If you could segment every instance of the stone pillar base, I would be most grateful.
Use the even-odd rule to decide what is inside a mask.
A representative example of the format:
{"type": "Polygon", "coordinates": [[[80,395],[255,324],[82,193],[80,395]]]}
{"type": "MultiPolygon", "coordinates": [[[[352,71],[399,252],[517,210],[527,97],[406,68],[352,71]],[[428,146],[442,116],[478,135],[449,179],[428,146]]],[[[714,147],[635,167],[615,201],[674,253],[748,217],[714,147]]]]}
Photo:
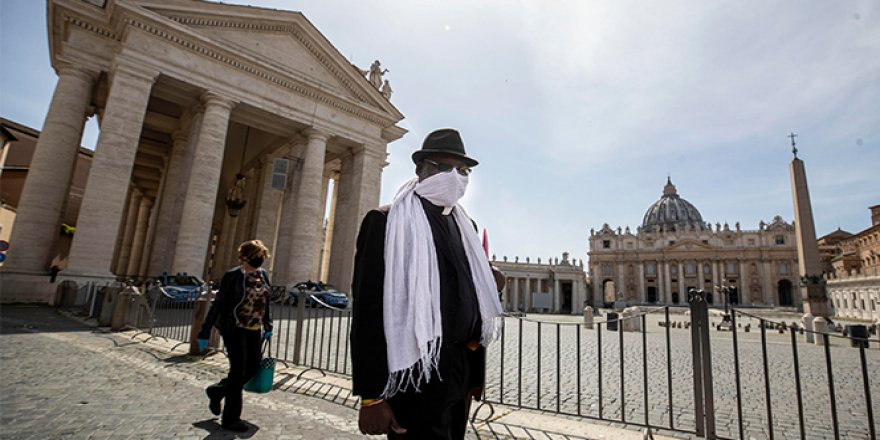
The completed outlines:
{"type": "Polygon", "coordinates": [[[802,319],[805,331],[804,334],[806,343],[813,343],[815,338],[812,331],[814,331],[813,322],[815,318],[812,314],[808,313],[804,315],[802,319]]]}
{"type": "Polygon", "coordinates": [[[815,345],[824,345],[824,338],[820,335],[823,333],[827,333],[829,330],[828,325],[828,321],[823,317],[820,316],[813,319],[813,329],[816,333],[815,342],[814,340],[815,345]]]}
{"type": "Polygon", "coordinates": [[[55,283],[50,283],[50,277],[48,273],[40,273],[14,272],[6,270],[0,272],[0,303],[6,304],[13,303],[30,303],[56,305],[54,303],[55,291],[60,283],[57,279],[55,283]]]}
{"type": "Polygon", "coordinates": [[[585,306],[583,310],[584,324],[585,328],[589,329],[593,329],[594,325],[593,312],[593,308],[589,306],[585,306]]]}

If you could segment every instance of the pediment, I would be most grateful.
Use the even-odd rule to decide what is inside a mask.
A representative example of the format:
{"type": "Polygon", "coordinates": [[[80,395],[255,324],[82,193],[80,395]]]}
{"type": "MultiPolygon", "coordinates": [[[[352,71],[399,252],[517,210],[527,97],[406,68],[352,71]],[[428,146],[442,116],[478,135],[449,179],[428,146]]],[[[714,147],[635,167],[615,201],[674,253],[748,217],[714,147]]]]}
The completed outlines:
{"type": "Polygon", "coordinates": [[[234,53],[246,65],[252,65],[282,74],[307,86],[349,101],[360,103],[394,116],[403,117],[366,79],[301,13],[196,1],[170,0],[159,5],[145,2],[142,7],[185,28],[199,37],[202,41],[207,40],[234,53]]]}
{"type": "Polygon", "coordinates": [[[669,246],[668,250],[681,250],[685,251],[700,250],[708,250],[713,249],[712,246],[697,240],[684,240],[676,242],[674,245],[669,246]]]}

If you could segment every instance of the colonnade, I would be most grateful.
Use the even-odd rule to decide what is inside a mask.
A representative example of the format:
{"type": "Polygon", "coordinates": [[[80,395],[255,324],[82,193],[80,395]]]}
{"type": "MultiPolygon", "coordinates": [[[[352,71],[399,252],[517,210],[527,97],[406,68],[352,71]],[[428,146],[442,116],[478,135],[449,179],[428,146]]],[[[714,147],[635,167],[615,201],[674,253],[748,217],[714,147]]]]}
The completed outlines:
{"type": "Polygon", "coordinates": [[[510,276],[509,271],[505,286],[501,293],[502,305],[506,311],[514,311],[527,312],[536,311],[540,308],[534,299],[534,294],[550,294],[551,302],[547,311],[553,313],[562,313],[565,300],[563,289],[564,283],[571,283],[571,289],[570,308],[568,312],[574,314],[581,313],[587,289],[584,280],[576,277],[543,277],[539,276],[533,277],[529,275],[523,276],[510,276]]]}
{"type": "MultiPolygon", "coordinates": [[[[792,279],[792,272],[797,265],[797,261],[789,260],[764,260],[726,259],[718,260],[689,261],[685,260],[663,261],[640,261],[611,263],[599,262],[591,263],[593,278],[593,298],[598,305],[603,302],[605,282],[613,281],[616,290],[623,293],[623,299],[630,302],[649,303],[648,288],[655,287],[657,295],[656,302],[662,304],[674,304],[673,293],[677,293],[677,304],[686,304],[688,287],[710,291],[716,286],[726,284],[737,288],[738,300],[739,304],[757,305],[778,305],[777,286],[774,279],[792,279]],[[636,283],[630,283],[638,289],[627,288],[626,280],[629,266],[633,266],[633,276],[637,277],[636,283]],[[784,262],[787,268],[787,273],[777,273],[778,267],[773,266],[784,262]],[[612,275],[608,275],[604,268],[605,264],[612,264],[612,275]],[[693,272],[687,272],[688,264],[693,264],[693,272]],[[755,272],[751,270],[751,264],[755,264],[755,272]],[[732,263],[734,271],[727,270],[732,263]],[[653,265],[653,273],[650,269],[649,265],[653,265]],[[757,284],[752,281],[757,276],[757,284]],[[651,284],[646,279],[654,279],[651,284]]],[[[722,304],[724,299],[716,294],[712,299],[715,304],[722,304]]]]}
{"type": "MultiPolygon", "coordinates": [[[[229,217],[218,197],[229,126],[238,101],[219,91],[202,91],[196,106],[187,108],[163,155],[156,159],[160,185],[145,187],[136,183],[139,149],[153,141],[142,139],[141,132],[159,70],[119,57],[109,77],[109,90],[100,120],[100,132],[66,268],[60,277],[77,281],[99,281],[182,272],[204,276],[211,254],[215,259],[215,271],[235,262],[234,247],[244,239],[257,238],[274,245],[274,284],[286,284],[320,277],[319,265],[331,283],[349,287],[359,218],[377,205],[386,145],[382,140],[347,148],[333,156],[339,170],[328,170],[328,141],[336,136],[330,129],[313,126],[301,131],[286,150],[295,161],[284,193],[272,189],[272,156],[259,158],[257,166],[247,171],[245,195],[249,205],[239,217],[229,217]],[[329,196],[333,208],[326,238],[322,236],[324,213],[329,196]],[[332,193],[327,194],[328,180],[336,181],[332,193]]],[[[81,67],[62,69],[28,175],[11,240],[15,246],[3,271],[4,300],[41,301],[53,292],[47,276],[52,245],[66,198],[98,74],[81,67]]]]}

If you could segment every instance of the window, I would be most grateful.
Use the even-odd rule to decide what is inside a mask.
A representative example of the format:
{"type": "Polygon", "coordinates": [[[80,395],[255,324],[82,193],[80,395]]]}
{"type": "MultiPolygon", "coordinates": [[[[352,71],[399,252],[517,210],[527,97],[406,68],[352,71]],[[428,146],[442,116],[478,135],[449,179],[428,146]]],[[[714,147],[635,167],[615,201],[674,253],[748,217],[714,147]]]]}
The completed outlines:
{"type": "Polygon", "coordinates": [[[786,244],[785,243],[784,236],[780,235],[776,235],[778,236],[775,236],[775,244],[780,245],[786,244]]]}
{"type": "Polygon", "coordinates": [[[695,264],[691,263],[687,263],[685,267],[686,267],[686,273],[689,275],[694,275],[696,272],[695,264]]]}
{"type": "Polygon", "coordinates": [[[629,249],[633,249],[634,245],[633,246],[633,242],[627,242],[627,248],[629,249]]]}
{"type": "Polygon", "coordinates": [[[711,272],[711,267],[707,264],[703,266],[703,272],[704,274],[709,275],[711,272]]]}
{"type": "Polygon", "coordinates": [[[748,239],[747,241],[749,246],[754,246],[756,243],[755,239],[748,239]]]}
{"type": "Polygon", "coordinates": [[[727,263],[726,266],[726,273],[728,274],[732,274],[736,273],[735,270],[735,264],[733,263],[727,263]]]}
{"type": "Polygon", "coordinates": [[[670,273],[674,275],[676,275],[678,273],[677,270],[677,266],[673,264],[673,265],[670,266],[670,273]]]}
{"type": "Polygon", "coordinates": [[[674,245],[677,242],[674,240],[670,240],[669,243],[670,246],[674,245]]]}
{"type": "Polygon", "coordinates": [[[655,265],[652,263],[648,263],[646,266],[646,271],[648,275],[654,275],[655,273],[655,265]]]}
{"type": "Polygon", "coordinates": [[[603,273],[606,277],[607,276],[613,275],[613,271],[612,266],[611,264],[605,264],[603,267],[603,273]]]}
{"type": "Polygon", "coordinates": [[[604,249],[608,249],[611,247],[611,243],[610,240],[603,240],[602,245],[604,249]]]}
{"type": "Polygon", "coordinates": [[[788,267],[787,263],[783,262],[779,264],[779,273],[782,274],[787,274],[788,272],[788,267]]]}
{"type": "Polygon", "coordinates": [[[709,241],[707,240],[702,240],[703,244],[704,244],[708,245],[709,243],[709,241]]]}

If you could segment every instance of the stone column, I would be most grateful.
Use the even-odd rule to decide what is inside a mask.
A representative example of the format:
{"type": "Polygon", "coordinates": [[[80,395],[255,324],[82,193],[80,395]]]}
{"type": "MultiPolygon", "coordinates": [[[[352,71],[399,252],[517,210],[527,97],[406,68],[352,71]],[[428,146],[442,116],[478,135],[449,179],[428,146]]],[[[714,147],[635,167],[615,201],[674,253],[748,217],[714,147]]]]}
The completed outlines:
{"type": "Polygon", "coordinates": [[[153,248],[147,272],[153,276],[171,271],[171,262],[181,215],[179,202],[182,198],[184,182],[188,182],[187,163],[188,137],[186,131],[177,130],[172,136],[172,148],[165,172],[165,181],[162,192],[157,201],[156,233],[153,243],[153,248]]]}
{"type": "Polygon", "coordinates": [[[126,221],[123,230],[121,244],[119,248],[117,261],[115,267],[115,274],[119,276],[126,276],[128,265],[131,255],[132,239],[133,241],[137,220],[138,210],[142,196],[141,190],[133,188],[130,193],[128,207],[126,213],[126,221]]]}
{"type": "Polygon", "coordinates": [[[519,282],[519,277],[513,277],[513,303],[512,310],[517,311],[521,311],[520,299],[519,282]]]}
{"type": "Polygon", "coordinates": [[[280,285],[287,285],[296,283],[305,280],[295,280],[289,272],[289,260],[292,249],[292,242],[295,212],[298,208],[298,194],[302,171],[302,156],[305,144],[298,144],[291,147],[287,157],[291,164],[291,173],[288,177],[286,189],[282,197],[279,218],[273,268],[273,283],[280,285]]]}
{"type": "Polygon", "coordinates": [[[749,303],[750,292],[749,291],[749,280],[747,275],[746,266],[745,260],[741,259],[739,261],[739,295],[739,303],[744,305],[749,303]]]}
{"type": "Polygon", "coordinates": [[[172,272],[185,272],[189,274],[201,276],[204,268],[211,232],[211,219],[213,219],[230,115],[234,102],[227,98],[213,92],[207,92],[201,97],[205,107],[190,174],[196,178],[190,179],[187,186],[172,267],[172,272]]]}
{"type": "Polygon", "coordinates": [[[58,234],[61,213],[68,196],[70,183],[76,163],[88,106],[91,102],[93,86],[98,74],[82,68],[70,66],[61,69],[55,91],[30,163],[27,177],[16,213],[16,224],[12,231],[10,241],[12,246],[8,253],[9,258],[2,269],[4,276],[3,280],[4,300],[45,301],[43,297],[32,292],[25,279],[36,276],[36,281],[48,281],[49,266],[54,241],[58,234]],[[16,274],[23,276],[20,282],[6,276],[16,274]]]}
{"type": "Polygon", "coordinates": [[[720,286],[721,284],[719,278],[719,261],[712,261],[712,276],[713,302],[719,300],[716,298],[717,294],[715,291],[715,286],[720,286]]]}
{"type": "Polygon", "coordinates": [[[75,235],[71,246],[70,263],[66,275],[82,279],[112,279],[111,269],[114,247],[119,231],[127,193],[130,186],[132,171],[145,115],[152,87],[158,72],[118,59],[114,68],[107,102],[101,123],[101,130],[82,202],[75,235]]]}
{"type": "Polygon", "coordinates": [[[531,287],[532,282],[531,277],[527,275],[525,282],[525,297],[524,302],[526,312],[530,312],[533,306],[533,293],[531,287]]]}
{"type": "MultiPolygon", "coordinates": [[[[778,286],[773,285],[774,275],[778,269],[778,262],[765,260],[762,264],[763,268],[763,274],[761,281],[764,291],[762,299],[765,305],[772,305],[776,302],[777,292],[776,287],[778,286]]],[[[792,305],[794,305],[795,301],[792,301],[792,305]]],[[[792,296],[794,296],[794,292],[792,292],[792,296]]]]}
{"type": "Polygon", "coordinates": [[[131,246],[131,252],[126,271],[126,276],[133,277],[138,275],[140,265],[143,254],[147,234],[148,222],[151,215],[153,201],[146,197],[141,197],[137,212],[135,230],[131,246]]]}
{"type": "Polygon", "coordinates": [[[274,273],[276,260],[278,253],[276,241],[281,191],[276,190],[272,188],[273,161],[273,157],[265,157],[261,163],[262,172],[260,178],[258,191],[255,203],[256,215],[254,229],[254,237],[264,242],[270,249],[273,257],[267,262],[266,267],[272,275],[271,280],[275,281],[274,273]]]}
{"type": "Polygon", "coordinates": [[[385,157],[385,144],[364,147],[350,156],[343,158],[340,170],[339,187],[332,234],[333,238],[331,251],[328,277],[330,283],[345,291],[351,287],[357,236],[361,221],[369,210],[378,207],[381,187],[381,175],[385,157]]]}
{"type": "Polygon", "coordinates": [[[553,296],[554,300],[553,309],[554,312],[559,313],[561,310],[562,298],[560,298],[561,292],[560,286],[560,282],[558,279],[554,279],[554,289],[553,296]]]}
{"type": "Polygon", "coordinates": [[[644,263],[643,261],[639,263],[639,274],[638,272],[639,281],[638,285],[639,291],[638,297],[640,297],[643,304],[647,302],[645,284],[644,263]]]}
{"type": "Polygon", "coordinates": [[[662,291],[660,295],[660,303],[663,304],[667,304],[667,305],[671,303],[671,295],[672,289],[671,280],[670,267],[668,262],[664,261],[663,264],[664,283],[662,291]]]}
{"type": "Polygon", "coordinates": [[[323,212],[320,205],[320,199],[326,149],[326,145],[329,135],[313,128],[304,133],[309,137],[303,156],[303,163],[299,184],[296,195],[297,204],[293,216],[293,227],[287,263],[287,277],[286,284],[317,278],[316,267],[314,267],[315,255],[318,250],[314,237],[317,225],[321,220],[323,212]]]}
{"type": "Polygon", "coordinates": [[[679,299],[679,303],[686,302],[687,295],[686,290],[686,281],[683,262],[679,261],[678,266],[678,281],[679,299]]]}
{"type": "MultiPolygon", "coordinates": [[[[256,201],[259,196],[262,179],[262,169],[257,165],[246,172],[247,177],[246,194],[248,202],[246,206],[247,212],[247,216],[239,235],[239,243],[246,240],[250,240],[255,238],[254,234],[258,215],[259,215],[258,208],[256,201]]],[[[275,251],[270,249],[270,253],[275,251]]]]}

